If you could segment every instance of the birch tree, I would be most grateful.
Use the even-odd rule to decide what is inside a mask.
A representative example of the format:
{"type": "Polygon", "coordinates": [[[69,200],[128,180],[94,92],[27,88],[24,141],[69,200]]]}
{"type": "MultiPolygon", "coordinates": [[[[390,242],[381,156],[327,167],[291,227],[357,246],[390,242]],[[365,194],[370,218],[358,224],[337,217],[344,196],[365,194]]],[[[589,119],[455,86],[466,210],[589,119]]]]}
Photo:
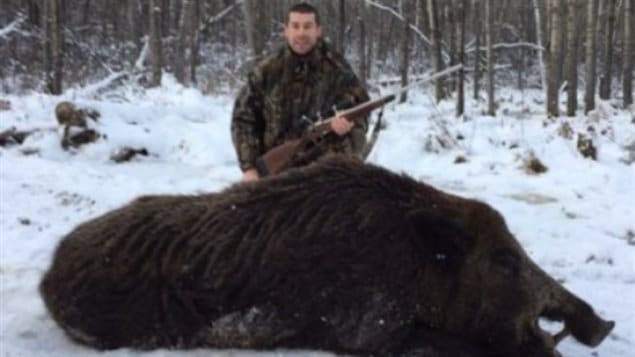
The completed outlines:
{"type": "Polygon", "coordinates": [[[561,78],[560,65],[560,59],[562,56],[562,47],[561,43],[563,27],[561,14],[562,10],[562,0],[549,0],[550,34],[549,59],[548,70],[547,93],[547,112],[550,117],[557,117],[559,114],[559,87],[561,78]]]}

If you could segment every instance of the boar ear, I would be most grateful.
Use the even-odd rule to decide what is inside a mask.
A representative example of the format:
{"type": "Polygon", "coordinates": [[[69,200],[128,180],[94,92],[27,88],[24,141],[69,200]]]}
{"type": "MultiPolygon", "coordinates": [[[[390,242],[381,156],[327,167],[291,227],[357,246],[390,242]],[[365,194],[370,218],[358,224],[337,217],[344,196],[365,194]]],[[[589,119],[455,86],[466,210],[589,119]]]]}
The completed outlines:
{"type": "Polygon", "coordinates": [[[418,245],[422,247],[424,256],[442,268],[451,270],[459,268],[465,260],[474,243],[474,237],[469,233],[455,216],[447,217],[443,215],[435,210],[425,209],[418,209],[408,213],[408,219],[415,232],[418,245]]]}

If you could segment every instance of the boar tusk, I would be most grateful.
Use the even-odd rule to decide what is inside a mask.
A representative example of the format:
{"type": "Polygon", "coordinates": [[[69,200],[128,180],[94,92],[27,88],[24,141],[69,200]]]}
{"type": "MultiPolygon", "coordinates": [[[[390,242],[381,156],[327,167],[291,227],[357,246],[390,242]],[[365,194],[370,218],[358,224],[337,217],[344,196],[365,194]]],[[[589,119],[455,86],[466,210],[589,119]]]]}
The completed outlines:
{"type": "Polygon", "coordinates": [[[570,331],[569,330],[565,325],[562,330],[553,336],[553,339],[556,346],[562,339],[563,339],[570,335],[570,331]]]}

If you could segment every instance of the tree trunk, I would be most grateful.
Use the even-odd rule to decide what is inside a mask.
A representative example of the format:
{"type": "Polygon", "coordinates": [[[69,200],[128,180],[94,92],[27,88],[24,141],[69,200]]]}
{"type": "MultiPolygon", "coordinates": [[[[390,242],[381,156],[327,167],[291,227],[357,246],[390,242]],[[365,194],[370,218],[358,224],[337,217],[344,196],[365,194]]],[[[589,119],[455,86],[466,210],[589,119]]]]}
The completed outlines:
{"type": "Polygon", "coordinates": [[[200,0],[193,0],[194,2],[190,24],[191,24],[190,33],[190,80],[193,84],[197,84],[196,69],[198,64],[199,50],[199,44],[200,36],[199,38],[200,10],[200,0]]]}
{"type": "Polygon", "coordinates": [[[344,0],[339,0],[338,24],[337,29],[337,47],[338,52],[344,55],[345,51],[345,40],[346,18],[346,11],[345,13],[346,8],[344,0]]]}
{"type": "MultiPolygon", "coordinates": [[[[536,30],[536,38],[538,46],[543,47],[543,38],[541,18],[539,5],[538,4],[538,0],[533,0],[533,4],[536,30]]],[[[544,53],[544,49],[538,49],[539,68],[541,80],[541,85],[544,92],[547,88],[545,72],[544,53]]]]}
{"type": "MultiPolygon", "coordinates": [[[[447,26],[447,36],[449,52],[449,67],[453,66],[457,64],[457,55],[456,26],[457,26],[456,22],[455,5],[452,0],[446,0],[444,7],[445,18],[447,26]]],[[[456,88],[456,75],[452,75],[448,77],[447,87],[448,85],[449,92],[453,92],[456,88]]]]}
{"type": "Polygon", "coordinates": [[[63,36],[62,9],[63,7],[62,0],[45,0],[42,13],[43,17],[44,31],[44,56],[45,82],[48,93],[58,95],[62,93],[63,65],[63,44],[64,40],[63,36]]]}
{"type": "Polygon", "coordinates": [[[359,29],[358,50],[359,65],[358,74],[360,80],[363,86],[366,86],[367,78],[366,79],[367,70],[366,45],[367,41],[366,36],[366,16],[367,6],[365,2],[359,4],[358,25],[359,29]]]}
{"type": "Polygon", "coordinates": [[[40,23],[40,6],[36,0],[29,0],[28,3],[28,7],[27,11],[28,15],[28,20],[29,24],[30,24],[37,27],[40,23]]]}
{"type": "Polygon", "coordinates": [[[481,71],[481,57],[480,53],[481,41],[481,30],[482,18],[480,17],[482,5],[481,0],[473,0],[474,22],[475,49],[474,54],[474,79],[473,96],[474,100],[478,100],[479,98],[480,83],[481,71]]]}
{"type": "Polygon", "coordinates": [[[366,73],[365,75],[366,79],[373,77],[371,71],[373,64],[373,57],[374,45],[376,37],[377,30],[376,21],[376,13],[372,11],[367,6],[366,10],[366,14],[365,18],[366,28],[366,73]]]}
{"type": "Polygon", "coordinates": [[[262,8],[259,0],[243,0],[243,9],[245,17],[248,43],[254,57],[260,56],[264,52],[265,46],[265,40],[266,28],[264,28],[265,21],[262,8]]]}
{"type": "Polygon", "coordinates": [[[89,0],[85,0],[83,5],[82,8],[82,19],[81,21],[82,27],[87,27],[89,24],[90,15],[92,11],[91,10],[91,1],[89,0]]]}
{"type": "Polygon", "coordinates": [[[113,1],[111,2],[107,2],[107,13],[109,14],[109,18],[112,28],[112,34],[115,41],[119,42],[121,39],[120,12],[120,8],[119,1],[113,1]]]}
{"type": "Polygon", "coordinates": [[[588,0],[587,9],[586,49],[586,54],[585,93],[585,114],[594,109],[595,107],[596,70],[596,32],[597,22],[598,0],[588,0]]]}
{"type": "Polygon", "coordinates": [[[137,24],[139,14],[137,10],[137,0],[127,0],[126,18],[127,24],[127,41],[134,45],[134,48],[138,48],[139,42],[139,30],[137,24]]]}
{"type": "MultiPolygon", "coordinates": [[[[402,88],[408,85],[409,52],[410,48],[409,41],[410,43],[410,20],[407,12],[406,6],[403,0],[400,1],[401,7],[401,13],[403,17],[403,34],[401,52],[401,62],[400,66],[401,82],[402,88]]],[[[401,93],[400,99],[400,103],[407,101],[407,90],[401,93]]]]}
{"type": "Polygon", "coordinates": [[[575,116],[577,105],[577,67],[578,63],[577,59],[578,55],[578,45],[577,22],[579,15],[578,9],[580,2],[577,0],[568,0],[567,37],[567,48],[565,62],[565,71],[567,79],[567,115],[571,117],[575,116]]]}
{"type": "Polygon", "coordinates": [[[164,36],[169,36],[171,28],[170,23],[171,10],[170,4],[170,0],[154,0],[161,9],[160,18],[159,25],[160,23],[160,33],[164,36]]]}
{"type": "MultiPolygon", "coordinates": [[[[441,55],[441,33],[439,27],[437,4],[437,0],[428,0],[428,13],[430,17],[430,22],[429,20],[432,45],[432,61],[434,72],[440,72],[443,67],[441,55]]],[[[436,101],[438,102],[445,98],[444,86],[442,78],[434,80],[435,86],[436,101]]]]}
{"type": "Polygon", "coordinates": [[[175,78],[182,84],[186,84],[186,63],[189,63],[187,51],[191,48],[190,41],[192,25],[192,19],[194,15],[194,0],[183,0],[178,27],[178,35],[176,47],[175,70],[175,78]]]}
{"type": "Polygon", "coordinates": [[[495,116],[495,105],[494,88],[495,90],[494,81],[494,57],[492,45],[493,45],[493,26],[492,22],[493,18],[492,13],[492,0],[485,0],[485,22],[487,62],[487,84],[488,106],[488,115],[495,116]]]}
{"type": "Polygon", "coordinates": [[[600,97],[605,100],[610,99],[611,81],[612,74],[611,74],[613,58],[613,41],[615,18],[615,10],[616,0],[606,0],[606,9],[605,9],[607,18],[605,34],[604,49],[604,69],[603,74],[600,80],[600,97]]]}
{"type": "MultiPolygon", "coordinates": [[[[456,5],[457,13],[456,19],[457,27],[456,29],[457,33],[456,37],[457,39],[458,62],[464,66],[465,66],[465,36],[466,18],[465,14],[466,0],[457,0],[457,7],[456,5]]],[[[465,74],[463,69],[458,71],[457,91],[458,89],[457,112],[457,117],[464,115],[464,78],[465,74]]]]}
{"type": "Polygon", "coordinates": [[[633,103],[632,83],[633,79],[633,53],[634,49],[633,28],[633,14],[635,7],[632,0],[624,0],[625,9],[624,16],[624,48],[623,71],[623,93],[624,107],[627,108],[633,103]]]}
{"type": "Polygon", "coordinates": [[[170,28],[177,29],[178,32],[182,17],[183,5],[181,2],[179,5],[179,1],[174,0],[170,0],[172,1],[169,1],[169,8],[170,16],[168,24],[170,28]]]}
{"type": "Polygon", "coordinates": [[[561,76],[560,69],[560,59],[562,56],[562,47],[560,42],[562,37],[562,23],[561,19],[562,3],[563,0],[549,0],[551,30],[550,31],[549,62],[548,71],[547,104],[547,112],[549,117],[557,117],[559,114],[558,103],[559,105],[559,88],[561,76]]]}
{"type": "Polygon", "coordinates": [[[161,29],[161,8],[157,0],[149,0],[149,43],[150,51],[151,77],[148,85],[151,87],[161,86],[161,82],[163,62],[162,54],[161,29]]]}

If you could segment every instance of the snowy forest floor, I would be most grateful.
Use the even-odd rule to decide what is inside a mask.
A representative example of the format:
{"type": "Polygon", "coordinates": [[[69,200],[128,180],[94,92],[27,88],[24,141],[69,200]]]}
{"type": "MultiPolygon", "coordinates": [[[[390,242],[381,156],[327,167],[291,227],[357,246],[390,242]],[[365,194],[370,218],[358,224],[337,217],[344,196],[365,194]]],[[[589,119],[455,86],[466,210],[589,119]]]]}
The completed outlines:
{"type": "MultiPolygon", "coordinates": [[[[617,102],[598,102],[598,109],[585,117],[546,119],[540,91],[500,90],[497,117],[483,116],[485,103],[468,100],[464,118],[455,118],[453,99],[436,106],[426,87],[425,91],[411,92],[409,102],[386,109],[387,128],[381,133],[369,161],[412,176],[448,192],[485,201],[500,210],[518,240],[541,267],[593,306],[600,316],[617,322],[614,330],[600,346],[591,350],[568,337],[558,348],[566,356],[635,356],[635,163],[635,154],[624,147],[635,142],[634,113],[619,109],[617,102]],[[598,151],[597,161],[585,159],[575,147],[578,132],[593,138],[598,151]],[[549,169],[543,174],[529,174],[522,168],[532,154],[549,169]],[[564,122],[572,128],[572,139],[561,136],[564,122]],[[468,161],[454,163],[460,155],[468,161]]],[[[59,240],[78,223],[117,207],[140,195],[163,193],[197,193],[221,190],[240,178],[228,128],[234,99],[227,95],[203,96],[198,90],[183,88],[167,76],[162,87],[142,92],[131,88],[100,94],[88,88],[70,90],[60,97],[37,94],[3,96],[12,109],[0,112],[0,132],[15,126],[18,130],[43,129],[29,136],[22,145],[0,148],[0,356],[209,356],[211,351],[134,351],[125,349],[101,353],[71,343],[47,315],[36,288],[59,240]],[[62,151],[54,114],[55,105],[65,99],[81,106],[95,108],[102,116],[92,126],[106,137],[72,152],[62,151]],[[113,152],[124,147],[145,148],[150,154],[119,165],[109,159],[113,152]]],[[[214,351],[213,356],[317,356],[320,352],[282,351],[263,353],[244,351],[214,351]]]]}

